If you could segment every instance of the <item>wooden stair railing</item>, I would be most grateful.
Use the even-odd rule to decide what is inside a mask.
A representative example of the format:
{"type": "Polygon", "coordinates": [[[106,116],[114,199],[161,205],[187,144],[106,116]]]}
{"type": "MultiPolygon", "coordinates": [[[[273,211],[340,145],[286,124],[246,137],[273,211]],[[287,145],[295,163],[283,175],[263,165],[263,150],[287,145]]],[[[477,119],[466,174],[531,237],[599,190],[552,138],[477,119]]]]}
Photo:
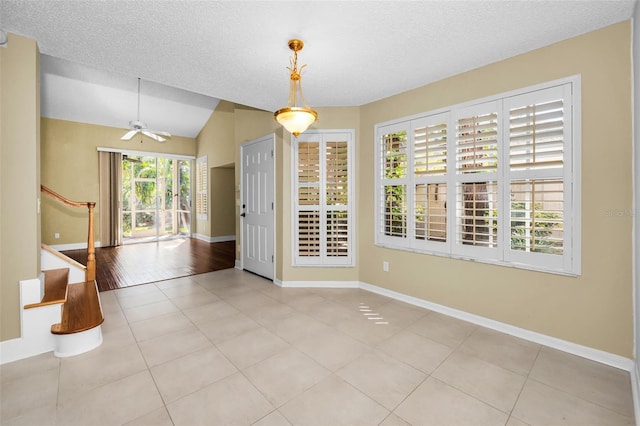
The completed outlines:
{"type": "Polygon", "coordinates": [[[96,276],[96,263],[95,254],[94,231],[94,213],[96,202],[80,202],[72,201],[60,195],[43,185],[41,185],[41,192],[67,205],[74,207],[86,207],[88,210],[88,231],[87,250],[86,281],[94,281],[96,276]]]}

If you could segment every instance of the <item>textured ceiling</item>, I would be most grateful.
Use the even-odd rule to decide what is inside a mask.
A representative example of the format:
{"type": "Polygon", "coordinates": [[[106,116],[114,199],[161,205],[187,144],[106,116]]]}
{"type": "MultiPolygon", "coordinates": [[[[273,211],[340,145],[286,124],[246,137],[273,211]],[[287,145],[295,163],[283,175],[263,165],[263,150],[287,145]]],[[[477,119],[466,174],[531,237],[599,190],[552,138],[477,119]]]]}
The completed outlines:
{"type": "MultiPolygon", "coordinates": [[[[351,106],[360,105],[436,81],[449,76],[628,19],[632,16],[636,0],[573,0],[401,1],[100,1],[0,0],[0,30],[36,38],[42,53],[53,58],[44,62],[46,72],[52,63],[59,68],[43,81],[43,96],[74,96],[64,87],[50,91],[44,86],[62,84],[65,79],[83,81],[82,87],[95,85],[135,92],[136,76],[151,83],[160,94],[164,85],[204,95],[195,101],[182,100],[196,110],[222,99],[266,110],[275,110],[286,104],[288,89],[289,39],[295,37],[305,41],[305,47],[299,55],[300,62],[308,64],[303,74],[304,95],[311,106],[351,106]],[[65,65],[75,69],[77,77],[68,77],[65,65]],[[94,81],[94,75],[104,76],[104,80],[94,81]]],[[[141,119],[159,130],[169,130],[153,123],[142,105],[141,119]]],[[[53,115],[59,101],[42,100],[53,115]]],[[[135,95],[130,103],[135,115],[135,95]]]]}

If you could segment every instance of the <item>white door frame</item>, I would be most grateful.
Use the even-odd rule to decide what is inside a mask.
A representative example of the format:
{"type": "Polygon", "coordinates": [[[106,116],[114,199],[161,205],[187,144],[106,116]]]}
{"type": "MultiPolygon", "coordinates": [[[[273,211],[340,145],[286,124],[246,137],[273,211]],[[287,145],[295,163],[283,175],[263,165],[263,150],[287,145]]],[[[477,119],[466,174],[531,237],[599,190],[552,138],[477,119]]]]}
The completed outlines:
{"type": "Polygon", "coordinates": [[[275,247],[275,231],[277,207],[275,202],[276,196],[276,175],[275,164],[276,160],[275,153],[275,132],[246,142],[240,145],[239,159],[240,167],[240,197],[239,202],[240,240],[241,255],[240,260],[240,269],[244,269],[245,257],[244,236],[244,226],[243,205],[245,201],[244,163],[243,159],[244,155],[244,150],[246,147],[260,143],[269,143],[272,154],[271,157],[273,164],[273,180],[271,184],[273,188],[273,223],[271,223],[273,239],[272,243],[273,263],[272,280],[275,280],[275,268],[277,257],[275,247]]]}

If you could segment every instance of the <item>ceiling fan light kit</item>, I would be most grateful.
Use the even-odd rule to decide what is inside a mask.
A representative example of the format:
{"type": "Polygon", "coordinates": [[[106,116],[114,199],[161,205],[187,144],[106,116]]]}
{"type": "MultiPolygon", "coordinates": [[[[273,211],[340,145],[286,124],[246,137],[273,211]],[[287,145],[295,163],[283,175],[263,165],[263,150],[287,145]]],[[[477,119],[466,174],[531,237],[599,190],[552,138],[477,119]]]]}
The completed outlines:
{"type": "Polygon", "coordinates": [[[290,133],[297,137],[319,118],[317,112],[309,107],[302,93],[301,80],[301,73],[306,65],[302,65],[298,70],[297,61],[297,52],[303,49],[304,44],[301,40],[293,39],[288,42],[289,47],[295,54],[290,58],[291,66],[286,68],[290,70],[290,89],[288,102],[286,107],[280,109],[274,113],[275,120],[279,123],[290,133]],[[299,107],[298,95],[303,105],[299,107]]]}
{"type": "Polygon", "coordinates": [[[129,126],[130,130],[120,139],[127,141],[132,139],[136,134],[140,133],[146,136],[159,142],[165,142],[167,138],[171,138],[171,133],[164,131],[153,131],[148,129],[146,123],[140,121],[140,78],[138,78],[138,86],[137,113],[137,120],[129,122],[129,126]]]}

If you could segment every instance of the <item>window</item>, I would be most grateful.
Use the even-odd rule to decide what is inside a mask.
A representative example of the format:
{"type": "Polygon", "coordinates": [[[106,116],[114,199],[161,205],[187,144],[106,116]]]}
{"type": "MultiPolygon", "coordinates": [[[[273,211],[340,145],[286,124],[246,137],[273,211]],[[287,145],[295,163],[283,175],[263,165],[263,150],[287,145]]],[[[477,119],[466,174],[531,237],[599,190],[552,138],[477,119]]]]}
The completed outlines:
{"type": "Polygon", "coordinates": [[[383,246],[559,273],[580,274],[579,243],[579,170],[574,158],[578,158],[579,78],[570,78],[412,117],[377,125],[376,244],[383,246]]]}
{"type": "Polygon", "coordinates": [[[207,220],[208,212],[208,169],[207,156],[203,156],[196,159],[196,215],[198,220],[207,220]]]}
{"type": "Polygon", "coordinates": [[[354,131],[328,131],[312,132],[308,131],[292,140],[294,181],[295,194],[293,202],[294,206],[294,266],[353,266],[352,197],[353,168],[351,159],[354,131]]]}

